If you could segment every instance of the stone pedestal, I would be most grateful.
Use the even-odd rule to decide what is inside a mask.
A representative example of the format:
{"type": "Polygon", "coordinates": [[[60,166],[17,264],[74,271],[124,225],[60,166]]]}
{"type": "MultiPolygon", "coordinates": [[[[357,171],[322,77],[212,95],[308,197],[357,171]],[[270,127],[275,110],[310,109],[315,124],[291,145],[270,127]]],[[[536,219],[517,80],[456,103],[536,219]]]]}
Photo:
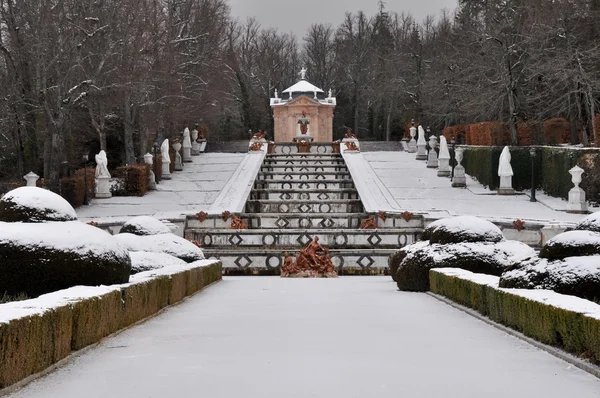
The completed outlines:
{"type": "Polygon", "coordinates": [[[162,166],[162,179],[164,180],[168,180],[172,179],[171,173],[170,170],[170,163],[163,161],[162,166]]]}
{"type": "Polygon", "coordinates": [[[417,134],[417,130],[414,126],[410,128],[410,133],[411,139],[408,144],[408,152],[411,153],[416,153],[417,151],[417,142],[415,138],[417,134]]]}
{"type": "Polygon", "coordinates": [[[586,199],[586,195],[584,190],[578,187],[569,190],[569,199],[567,207],[567,212],[570,213],[583,214],[587,214],[588,212],[587,204],[586,199]]]}
{"type": "Polygon", "coordinates": [[[148,153],[144,155],[144,161],[145,163],[150,165],[150,168],[148,178],[148,189],[151,190],[156,190],[156,178],[153,169],[153,155],[149,153],[148,153]]]}
{"type": "Polygon", "coordinates": [[[301,134],[294,137],[293,142],[307,141],[311,143],[314,141],[314,137],[308,134],[304,135],[301,134]]]}
{"type": "Polygon", "coordinates": [[[457,164],[454,169],[454,176],[452,180],[452,187],[463,188],[461,187],[466,187],[466,174],[465,169],[461,164],[463,157],[464,149],[460,148],[456,148],[456,160],[457,164]]]}
{"type": "Polygon", "coordinates": [[[200,145],[196,140],[192,141],[191,155],[194,156],[198,156],[200,153],[200,145]]]}
{"type": "Polygon", "coordinates": [[[437,137],[436,137],[432,135],[430,138],[430,142],[429,144],[430,148],[428,157],[427,168],[437,168],[438,166],[438,157],[437,153],[435,149],[437,146],[437,137]]]}
{"type": "Polygon", "coordinates": [[[451,169],[449,165],[449,161],[450,159],[439,158],[438,161],[438,170],[437,175],[440,177],[450,177],[451,175],[451,169]]]}
{"type": "Polygon", "coordinates": [[[191,156],[193,154],[191,153],[192,147],[183,147],[183,162],[190,163],[192,162],[191,156]]]}
{"type": "Polygon", "coordinates": [[[106,176],[99,176],[97,177],[96,178],[96,191],[95,198],[100,199],[109,198],[113,197],[110,191],[110,177],[106,176]]]}
{"type": "Polygon", "coordinates": [[[182,158],[180,152],[182,146],[180,143],[176,143],[172,145],[172,146],[175,151],[175,155],[174,170],[177,171],[182,171],[183,169],[183,165],[182,158]]]}
{"type": "Polygon", "coordinates": [[[515,195],[516,191],[512,188],[512,177],[510,176],[500,176],[500,186],[497,191],[498,196],[499,195],[515,195]]]}
{"type": "Polygon", "coordinates": [[[581,167],[576,166],[568,171],[572,176],[572,181],[575,186],[569,193],[569,201],[567,207],[567,213],[588,213],[585,191],[578,186],[582,181],[582,176],[584,171],[581,167]]]}
{"type": "Polygon", "coordinates": [[[428,158],[426,149],[427,143],[425,139],[425,133],[424,129],[420,126],[419,127],[419,134],[417,142],[417,151],[416,160],[427,160],[428,158]]]}

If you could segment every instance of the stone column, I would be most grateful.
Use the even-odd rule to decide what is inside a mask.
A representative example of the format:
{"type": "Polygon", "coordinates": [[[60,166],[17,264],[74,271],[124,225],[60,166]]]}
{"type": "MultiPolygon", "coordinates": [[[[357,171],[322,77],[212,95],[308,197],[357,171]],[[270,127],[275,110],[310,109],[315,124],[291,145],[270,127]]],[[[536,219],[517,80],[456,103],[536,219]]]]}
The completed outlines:
{"type": "Polygon", "coordinates": [[[585,171],[581,168],[577,166],[568,171],[572,176],[572,181],[575,186],[569,193],[569,199],[567,207],[567,212],[570,213],[578,213],[576,214],[584,213],[584,214],[588,212],[585,191],[578,186],[582,180],[582,175],[585,171]]]}
{"type": "Polygon", "coordinates": [[[153,169],[153,155],[149,153],[148,153],[144,155],[144,161],[145,163],[150,165],[149,173],[148,178],[148,186],[149,190],[156,190],[156,180],[155,175],[153,169]]]}
{"type": "Polygon", "coordinates": [[[457,164],[454,170],[454,176],[452,182],[452,187],[466,187],[466,176],[465,169],[461,163],[463,159],[464,152],[464,148],[456,148],[456,160],[457,164]]]}
{"type": "Polygon", "coordinates": [[[427,167],[430,168],[437,168],[438,166],[438,157],[437,152],[434,150],[437,146],[437,138],[435,135],[431,135],[430,138],[429,144],[430,148],[428,158],[427,167]]]}
{"type": "Polygon", "coordinates": [[[426,150],[427,143],[425,139],[425,132],[422,126],[418,126],[418,130],[417,151],[416,160],[427,160],[428,158],[426,150]]]}
{"type": "Polygon", "coordinates": [[[448,147],[446,138],[442,135],[440,137],[440,150],[438,158],[438,171],[437,175],[440,177],[451,177],[451,169],[449,163],[451,158],[448,147]]]}
{"type": "Polygon", "coordinates": [[[36,183],[39,178],[39,176],[33,172],[32,171],[23,177],[26,181],[26,186],[31,187],[36,187],[36,183]]]}

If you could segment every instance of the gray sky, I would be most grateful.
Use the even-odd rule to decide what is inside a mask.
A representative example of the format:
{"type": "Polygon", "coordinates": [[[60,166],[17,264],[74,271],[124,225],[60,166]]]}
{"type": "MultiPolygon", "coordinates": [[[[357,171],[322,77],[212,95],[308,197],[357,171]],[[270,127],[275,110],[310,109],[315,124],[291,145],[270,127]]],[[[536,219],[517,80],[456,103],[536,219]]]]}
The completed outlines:
{"type": "MultiPolygon", "coordinates": [[[[233,16],[242,20],[252,16],[256,17],[263,27],[274,27],[283,32],[293,32],[301,40],[309,26],[314,23],[330,23],[335,27],[341,22],[346,11],[353,12],[362,10],[369,16],[375,15],[378,9],[377,0],[234,0],[229,0],[233,16]]],[[[445,8],[452,10],[457,6],[457,0],[384,0],[387,11],[404,12],[410,12],[419,22],[429,14],[437,15],[439,11],[445,8]]]]}

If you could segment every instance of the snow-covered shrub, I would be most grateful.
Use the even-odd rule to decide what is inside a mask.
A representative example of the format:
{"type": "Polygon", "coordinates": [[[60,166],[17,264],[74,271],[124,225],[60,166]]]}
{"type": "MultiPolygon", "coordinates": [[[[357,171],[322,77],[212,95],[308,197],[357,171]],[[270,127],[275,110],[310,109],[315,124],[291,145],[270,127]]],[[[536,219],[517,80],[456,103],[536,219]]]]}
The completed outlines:
{"type": "Polygon", "coordinates": [[[50,221],[72,221],[77,220],[77,216],[72,206],[64,199],[60,196],[46,189],[34,187],[20,187],[5,194],[0,200],[0,221],[11,222],[31,222],[36,223],[50,221]]]}
{"type": "Polygon", "coordinates": [[[552,260],[533,257],[516,268],[509,270],[502,274],[500,281],[500,287],[509,288],[534,289],[543,289],[552,290],[558,293],[571,295],[599,302],[600,298],[600,255],[592,256],[569,257],[564,259],[552,260]]]}
{"type": "Polygon", "coordinates": [[[573,229],[582,231],[583,230],[596,232],[600,233],[600,212],[597,212],[590,215],[583,219],[580,223],[576,225],[573,229]]]}
{"type": "Polygon", "coordinates": [[[486,220],[477,217],[469,216],[460,216],[438,220],[429,226],[430,230],[423,239],[428,238],[433,243],[447,244],[448,243],[475,242],[501,242],[504,238],[500,229],[492,223],[486,220]]]}
{"type": "Polygon", "coordinates": [[[551,260],[562,259],[575,256],[587,256],[600,254],[600,233],[588,231],[571,231],[562,233],[551,239],[545,244],[540,252],[540,257],[551,260]]]}
{"type": "Polygon", "coordinates": [[[145,236],[139,236],[128,233],[121,233],[113,237],[126,247],[131,252],[137,252],[142,251],[156,253],[165,253],[183,260],[188,263],[205,259],[202,250],[189,241],[173,234],[165,234],[145,236]]]}
{"type": "Polygon", "coordinates": [[[164,268],[165,267],[177,265],[183,265],[187,264],[185,261],[165,253],[156,253],[139,251],[141,252],[130,252],[131,261],[132,265],[131,270],[131,275],[141,272],[164,268]]]}
{"type": "Polygon", "coordinates": [[[388,265],[390,274],[395,282],[397,279],[396,274],[399,266],[405,258],[409,252],[412,252],[421,249],[421,248],[429,245],[429,241],[421,241],[414,244],[406,246],[388,257],[388,265]]]}
{"type": "Polygon", "coordinates": [[[399,289],[405,291],[429,291],[429,270],[435,268],[461,268],[472,272],[500,276],[504,270],[525,258],[531,257],[535,254],[534,250],[521,242],[513,241],[503,241],[498,243],[488,242],[467,242],[447,244],[432,243],[425,245],[421,242],[404,248],[406,255],[403,261],[399,264],[396,274],[396,281],[399,289]]]}
{"type": "Polygon", "coordinates": [[[421,240],[425,241],[429,241],[431,237],[432,232],[442,223],[444,219],[441,219],[434,221],[425,227],[424,230],[421,235],[421,240]]]}
{"type": "Polygon", "coordinates": [[[154,235],[165,234],[170,234],[171,230],[162,222],[153,217],[147,216],[139,216],[131,219],[126,222],[121,228],[120,233],[129,233],[140,236],[154,235]]]}
{"type": "Polygon", "coordinates": [[[49,222],[36,224],[28,223],[8,223],[0,222],[0,292],[12,295],[24,293],[31,297],[46,293],[79,285],[97,286],[124,283],[128,282],[131,268],[131,263],[128,251],[109,234],[101,229],[76,221],[70,222],[49,222]]]}

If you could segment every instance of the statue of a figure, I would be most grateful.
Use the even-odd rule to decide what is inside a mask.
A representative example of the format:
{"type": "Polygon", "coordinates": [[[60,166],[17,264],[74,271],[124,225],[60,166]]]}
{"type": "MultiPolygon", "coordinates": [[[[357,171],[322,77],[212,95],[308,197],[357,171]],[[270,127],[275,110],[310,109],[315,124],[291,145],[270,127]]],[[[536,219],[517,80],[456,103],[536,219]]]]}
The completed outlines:
{"type": "Polygon", "coordinates": [[[332,98],[332,91],[333,90],[329,89],[328,94],[328,98],[332,98]]]}
{"type": "Polygon", "coordinates": [[[300,128],[301,134],[306,135],[308,131],[308,125],[310,124],[310,120],[308,119],[305,111],[302,111],[302,116],[298,121],[299,126],[300,124],[300,128]]]}
{"type": "Polygon", "coordinates": [[[162,144],[161,147],[161,152],[163,163],[170,163],[171,159],[170,160],[169,149],[169,140],[167,139],[165,139],[162,144]]]}
{"type": "Polygon", "coordinates": [[[306,80],[307,69],[304,66],[301,70],[300,74],[301,78],[301,80],[306,80]]]}
{"type": "Polygon", "coordinates": [[[505,146],[500,156],[499,162],[498,175],[501,177],[511,177],[514,175],[513,170],[511,166],[511,155],[508,146],[505,146]]]}
{"type": "Polygon", "coordinates": [[[279,90],[275,89],[274,94],[274,98],[276,98],[277,100],[278,96],[278,91],[279,90]]]}
{"type": "Polygon", "coordinates": [[[190,131],[188,127],[187,126],[184,130],[183,135],[183,147],[186,148],[191,148],[191,140],[190,131]]]}
{"type": "Polygon", "coordinates": [[[349,126],[347,129],[347,132],[344,137],[346,139],[355,139],[357,138],[356,134],[352,133],[352,130],[349,126]]]}
{"type": "Polygon", "coordinates": [[[107,167],[108,163],[106,152],[102,149],[99,154],[95,155],[96,165],[97,163],[95,175],[97,177],[111,177],[107,167]]]}

